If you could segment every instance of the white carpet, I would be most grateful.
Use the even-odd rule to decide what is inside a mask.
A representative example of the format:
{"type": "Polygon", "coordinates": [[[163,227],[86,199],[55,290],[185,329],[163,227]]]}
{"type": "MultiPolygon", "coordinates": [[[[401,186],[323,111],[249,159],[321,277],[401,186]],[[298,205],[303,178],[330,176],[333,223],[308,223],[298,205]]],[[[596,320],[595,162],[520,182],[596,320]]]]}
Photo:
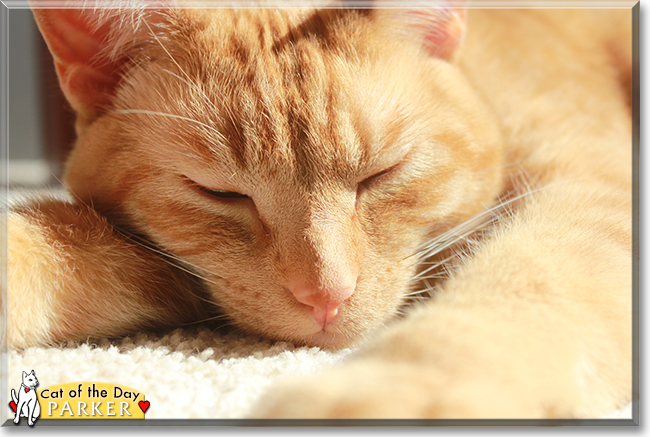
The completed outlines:
{"type": "Polygon", "coordinates": [[[287,343],[272,343],[252,337],[229,334],[218,334],[204,328],[193,330],[177,330],[159,337],[143,334],[112,342],[104,340],[97,344],[87,343],[59,348],[34,348],[9,352],[9,371],[7,376],[10,387],[18,388],[23,370],[28,372],[34,369],[42,387],[70,382],[87,381],[108,382],[142,391],[151,405],[146,414],[146,419],[161,418],[243,418],[249,416],[252,407],[272,382],[283,376],[295,376],[314,373],[323,368],[338,363],[350,353],[349,349],[333,353],[314,348],[296,348],[287,343]]]}
{"type": "MultiPolygon", "coordinates": [[[[8,352],[8,368],[2,374],[7,390],[20,386],[22,372],[34,369],[42,387],[70,382],[89,381],[107,382],[130,387],[144,393],[151,405],[146,414],[146,418],[243,418],[249,415],[253,406],[268,387],[281,377],[314,374],[322,369],[336,365],[352,352],[348,349],[333,353],[314,348],[299,348],[287,343],[275,343],[238,333],[212,331],[204,326],[191,329],[179,329],[162,335],[142,334],[112,341],[102,340],[68,344],[57,348],[34,348],[8,352]]],[[[612,414],[609,418],[631,418],[631,405],[612,414]]],[[[15,193],[10,193],[10,204],[18,198],[15,193]]]]}

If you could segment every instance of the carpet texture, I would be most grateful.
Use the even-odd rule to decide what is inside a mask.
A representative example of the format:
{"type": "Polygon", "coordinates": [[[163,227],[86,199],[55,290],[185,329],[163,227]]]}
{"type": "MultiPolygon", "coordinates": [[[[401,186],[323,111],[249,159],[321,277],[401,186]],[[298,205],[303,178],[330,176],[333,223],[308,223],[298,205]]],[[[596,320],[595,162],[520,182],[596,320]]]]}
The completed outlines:
{"type": "Polygon", "coordinates": [[[144,393],[151,406],[146,415],[147,419],[160,418],[180,418],[184,419],[207,418],[235,419],[247,417],[258,399],[273,382],[282,377],[312,374],[323,368],[335,365],[350,353],[350,348],[334,353],[314,348],[297,348],[287,343],[272,343],[261,339],[234,334],[220,334],[204,328],[193,330],[176,330],[164,335],[142,334],[114,341],[105,340],[80,344],[73,343],[56,348],[34,348],[10,352],[7,380],[10,388],[19,388],[23,370],[29,372],[34,369],[42,387],[78,381],[100,381],[130,387],[144,393]]]}

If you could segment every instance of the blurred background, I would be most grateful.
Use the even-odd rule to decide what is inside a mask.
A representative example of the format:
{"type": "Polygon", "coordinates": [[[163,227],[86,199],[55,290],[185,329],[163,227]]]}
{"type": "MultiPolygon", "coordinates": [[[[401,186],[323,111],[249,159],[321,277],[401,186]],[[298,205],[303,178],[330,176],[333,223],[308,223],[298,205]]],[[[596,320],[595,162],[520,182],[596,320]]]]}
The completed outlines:
{"type": "Polygon", "coordinates": [[[58,185],[62,169],[62,164],[74,140],[74,116],[62,93],[59,88],[52,60],[29,9],[9,9],[8,14],[9,55],[8,118],[8,178],[10,187],[37,187],[47,185],[58,185]]]}

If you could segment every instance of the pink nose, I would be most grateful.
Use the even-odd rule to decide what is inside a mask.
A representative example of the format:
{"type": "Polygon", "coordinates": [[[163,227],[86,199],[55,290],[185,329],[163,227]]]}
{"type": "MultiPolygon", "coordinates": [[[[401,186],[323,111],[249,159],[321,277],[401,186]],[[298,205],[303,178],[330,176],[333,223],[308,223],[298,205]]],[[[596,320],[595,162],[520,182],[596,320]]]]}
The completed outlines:
{"type": "Polygon", "coordinates": [[[297,301],[306,305],[312,307],[312,315],[316,322],[325,329],[328,326],[338,317],[339,307],[343,302],[350,298],[354,291],[354,288],[345,288],[332,291],[328,290],[317,291],[312,288],[303,286],[290,286],[289,289],[297,301]]]}

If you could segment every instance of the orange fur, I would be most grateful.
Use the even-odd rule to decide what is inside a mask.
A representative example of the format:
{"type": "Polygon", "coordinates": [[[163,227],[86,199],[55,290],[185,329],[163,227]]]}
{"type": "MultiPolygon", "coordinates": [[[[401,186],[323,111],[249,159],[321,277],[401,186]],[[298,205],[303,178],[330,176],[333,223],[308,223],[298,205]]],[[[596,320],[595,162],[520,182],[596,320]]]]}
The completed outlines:
{"type": "Polygon", "coordinates": [[[466,13],[431,10],[414,14],[366,10],[205,10],[166,8],[81,15],[88,41],[104,41],[94,56],[57,54],[69,39],[54,9],[34,12],[58,64],[62,86],[78,113],[78,141],[67,165],[65,182],[84,206],[51,203],[11,213],[9,245],[12,262],[9,302],[31,302],[32,307],[14,310],[19,321],[36,309],[43,317],[32,333],[9,329],[12,346],[90,335],[114,335],[154,324],[198,317],[192,281],[112,228],[145,239],[173,255],[202,278],[209,295],[238,326],[269,337],[331,348],[369,341],[348,366],[327,375],[328,384],[307,380],[280,389],[262,402],[258,414],[265,417],[586,417],[602,414],[630,398],[631,208],[629,73],[631,67],[629,11],[471,10],[466,13]],[[377,335],[367,336],[395,316],[403,304],[446,270],[451,277],[435,284],[435,297],[377,335]],[[56,262],[42,262],[44,285],[34,286],[18,254],[33,246],[56,262]],[[316,304],[336,317],[332,324],[315,323],[316,304]],[[441,244],[420,267],[422,243],[441,244]],[[448,262],[427,277],[426,266],[449,257],[448,262]],[[117,74],[118,85],[106,87],[106,71],[117,74]],[[115,311],[109,319],[96,312],[107,304],[115,311]],[[60,71],[83,71],[73,82],[60,71]]]}
{"type": "Polygon", "coordinates": [[[83,340],[95,336],[117,336],[151,327],[172,326],[206,317],[208,312],[199,305],[195,296],[202,292],[197,283],[150,251],[120,236],[105,219],[88,207],[81,205],[69,205],[60,201],[44,199],[29,206],[16,207],[9,213],[8,230],[8,280],[9,288],[7,333],[9,347],[21,347],[40,343],[67,340],[83,340]]]}

